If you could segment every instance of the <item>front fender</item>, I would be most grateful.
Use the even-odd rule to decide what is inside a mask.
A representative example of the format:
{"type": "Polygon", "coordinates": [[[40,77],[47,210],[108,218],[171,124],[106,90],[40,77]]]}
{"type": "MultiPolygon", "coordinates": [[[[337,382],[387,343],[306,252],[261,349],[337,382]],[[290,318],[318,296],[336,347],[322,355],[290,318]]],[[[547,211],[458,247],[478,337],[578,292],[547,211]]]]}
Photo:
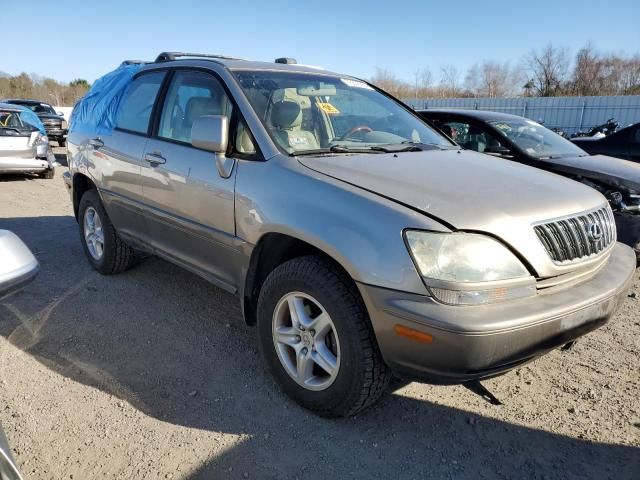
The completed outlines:
{"type": "Polygon", "coordinates": [[[269,233],[280,233],[299,239],[312,245],[336,260],[356,281],[386,288],[421,294],[427,293],[404,243],[401,232],[406,228],[449,232],[444,226],[420,213],[372,193],[308,169],[300,164],[293,158],[278,156],[266,162],[241,161],[238,167],[236,190],[236,225],[238,237],[256,246],[261,237],[269,233]]]}

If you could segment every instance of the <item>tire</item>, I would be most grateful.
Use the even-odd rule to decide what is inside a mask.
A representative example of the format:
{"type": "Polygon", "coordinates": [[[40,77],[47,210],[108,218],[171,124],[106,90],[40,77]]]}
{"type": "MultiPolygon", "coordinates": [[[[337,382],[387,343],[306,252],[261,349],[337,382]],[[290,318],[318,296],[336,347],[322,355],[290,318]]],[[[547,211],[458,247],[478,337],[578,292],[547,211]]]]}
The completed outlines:
{"type": "MultiPolygon", "coordinates": [[[[353,415],[374,403],[386,391],[391,379],[391,375],[380,354],[365,306],[352,279],[335,265],[322,257],[313,255],[297,258],[280,265],[269,274],[260,292],[257,309],[258,335],[261,350],[271,372],[285,393],[302,406],[322,416],[329,417],[344,417],[353,415]],[[307,335],[316,335],[313,329],[302,331],[303,337],[297,335],[289,336],[296,345],[275,341],[275,331],[289,331],[291,327],[277,323],[291,321],[291,315],[279,315],[282,310],[290,311],[286,300],[293,296],[305,304],[304,310],[312,314],[306,319],[315,322],[323,310],[328,316],[334,332],[320,341],[312,340],[309,357],[331,349],[335,355],[337,366],[334,370],[334,376],[323,383],[330,375],[316,363],[312,366],[313,373],[308,386],[303,386],[287,369],[284,352],[293,351],[309,339],[307,335]],[[312,303],[317,302],[315,318],[312,303]]],[[[291,356],[297,358],[296,350],[291,356]]]]}
{"type": "Polygon", "coordinates": [[[55,175],[55,168],[50,168],[41,173],[40,176],[41,178],[48,179],[53,179],[55,175]]]}
{"type": "MultiPolygon", "coordinates": [[[[78,215],[79,231],[85,255],[95,270],[105,275],[115,274],[123,272],[130,268],[135,262],[135,251],[120,238],[109,219],[96,190],[88,190],[83,194],[79,206],[78,215]],[[100,223],[102,237],[102,248],[95,248],[92,254],[92,242],[88,241],[86,235],[90,231],[85,224],[88,215],[92,215],[96,226],[100,223]]],[[[96,227],[94,235],[99,238],[98,230],[96,227]]]]}

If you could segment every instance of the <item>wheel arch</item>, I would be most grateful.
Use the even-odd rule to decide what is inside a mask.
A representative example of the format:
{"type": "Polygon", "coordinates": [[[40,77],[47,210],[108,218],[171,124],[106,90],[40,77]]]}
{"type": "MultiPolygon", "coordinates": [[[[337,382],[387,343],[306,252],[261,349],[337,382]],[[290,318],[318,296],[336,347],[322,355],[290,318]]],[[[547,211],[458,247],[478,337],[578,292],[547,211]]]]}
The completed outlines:
{"type": "Polygon", "coordinates": [[[321,256],[335,265],[354,281],[353,277],[349,272],[348,268],[322,248],[307,241],[284,233],[270,232],[262,236],[252,251],[242,293],[242,306],[244,319],[248,325],[256,325],[256,307],[261,288],[268,275],[277,267],[290,260],[308,255],[316,255],[321,256]]]}
{"type": "Polygon", "coordinates": [[[73,188],[72,187],[73,196],[73,204],[74,214],[77,220],[78,216],[78,212],[80,201],[83,195],[86,191],[94,189],[97,190],[95,183],[87,176],[81,173],[74,173],[72,182],[73,188]]]}

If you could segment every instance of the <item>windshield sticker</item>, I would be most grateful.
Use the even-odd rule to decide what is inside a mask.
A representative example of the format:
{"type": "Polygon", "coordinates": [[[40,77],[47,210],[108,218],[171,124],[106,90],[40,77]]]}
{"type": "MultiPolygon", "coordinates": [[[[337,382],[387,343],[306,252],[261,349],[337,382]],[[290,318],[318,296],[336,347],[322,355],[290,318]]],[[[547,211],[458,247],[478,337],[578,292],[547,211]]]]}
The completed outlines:
{"type": "Polygon", "coordinates": [[[289,143],[293,148],[293,146],[308,145],[309,143],[308,139],[302,136],[292,136],[290,137],[289,138],[289,143]]]}
{"type": "Polygon", "coordinates": [[[366,83],[362,81],[345,78],[341,78],[341,81],[348,86],[356,88],[361,88],[365,89],[372,90],[374,89],[366,83]]]}
{"type": "Polygon", "coordinates": [[[339,114],[340,112],[335,106],[328,102],[317,102],[318,107],[323,111],[328,114],[339,114]]]}

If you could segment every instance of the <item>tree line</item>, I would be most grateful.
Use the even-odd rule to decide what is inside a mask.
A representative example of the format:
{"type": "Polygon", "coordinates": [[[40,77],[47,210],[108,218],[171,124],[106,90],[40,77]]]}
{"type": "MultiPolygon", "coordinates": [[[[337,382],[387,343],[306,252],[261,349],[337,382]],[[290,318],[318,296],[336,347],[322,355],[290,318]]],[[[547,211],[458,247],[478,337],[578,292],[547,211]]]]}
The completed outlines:
{"type": "Polygon", "coordinates": [[[499,97],[536,96],[540,97],[561,96],[629,95],[640,94],[640,53],[629,55],[601,53],[589,42],[572,57],[567,49],[550,44],[538,50],[532,50],[516,64],[487,60],[472,65],[464,74],[453,65],[444,65],[439,68],[437,78],[429,68],[414,69],[412,81],[398,78],[392,71],[378,67],[370,81],[395,96],[401,98],[499,97]]]}
{"type": "Polygon", "coordinates": [[[33,74],[22,73],[16,76],[0,73],[0,99],[5,98],[15,98],[34,99],[57,106],[73,106],[77,100],[84,96],[90,87],[90,85],[85,79],[77,79],[67,83],[62,83],[50,78],[43,77],[33,74]]]}

